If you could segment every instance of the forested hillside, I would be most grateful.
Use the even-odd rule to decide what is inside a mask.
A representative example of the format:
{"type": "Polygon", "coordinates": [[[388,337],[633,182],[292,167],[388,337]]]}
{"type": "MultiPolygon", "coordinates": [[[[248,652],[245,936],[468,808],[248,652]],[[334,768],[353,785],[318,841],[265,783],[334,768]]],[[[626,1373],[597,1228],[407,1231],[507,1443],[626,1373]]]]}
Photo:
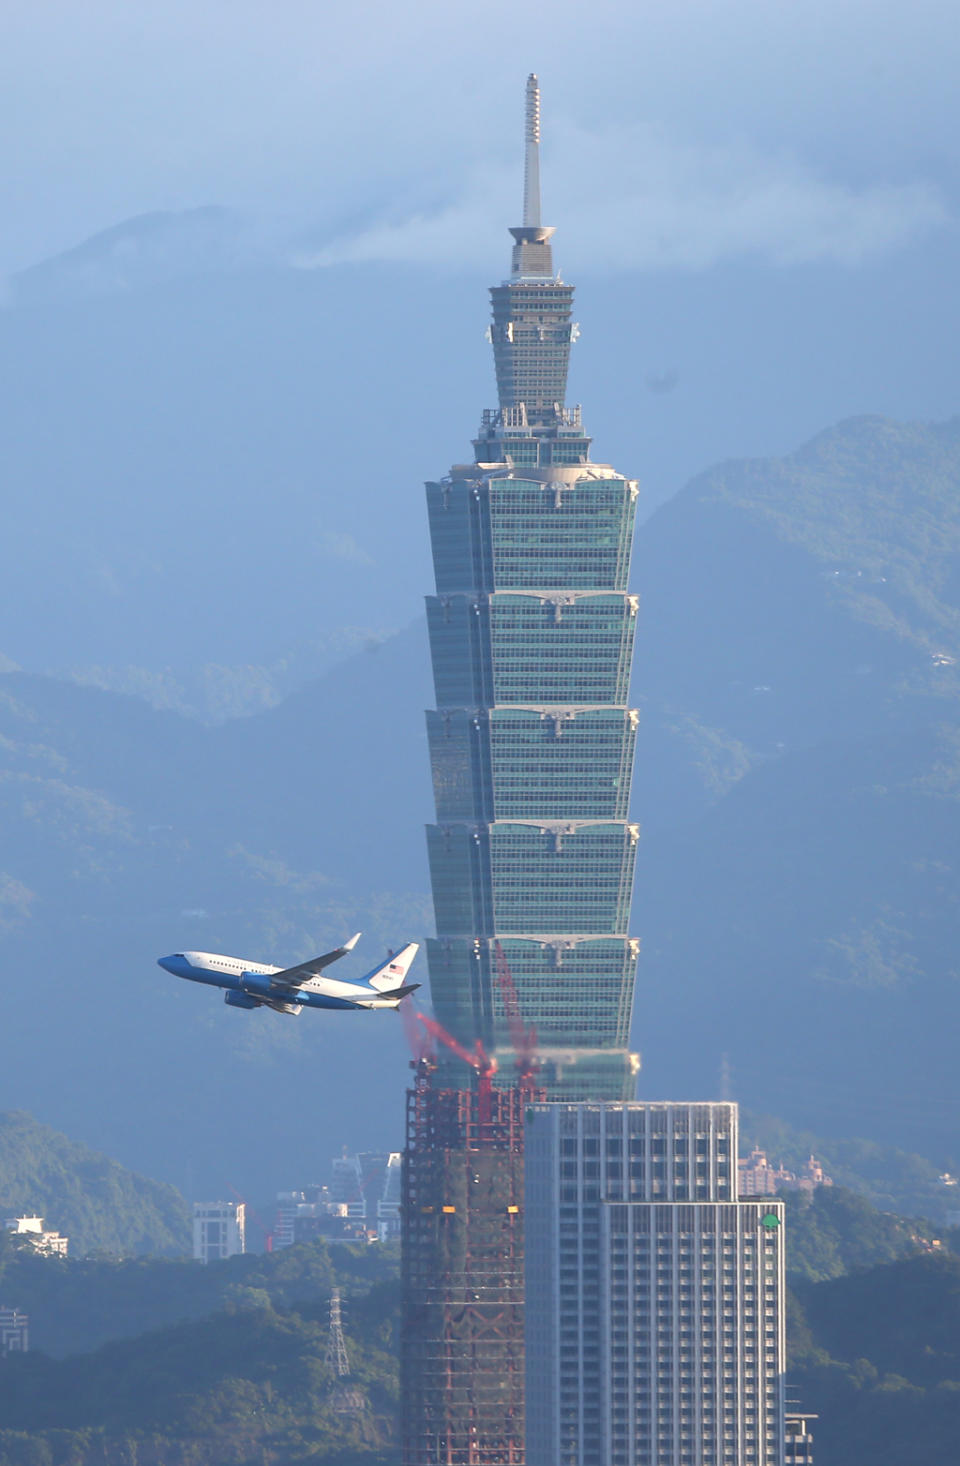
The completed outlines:
{"type": "MultiPolygon", "coordinates": [[[[0,1299],[29,1310],[37,1352],[0,1361],[0,1466],[130,1466],[262,1466],[263,1461],[351,1466],[392,1466],[397,1461],[399,1280],[397,1248],[330,1246],[318,1241],[262,1257],[241,1257],[209,1265],[156,1261],[66,1263],[11,1255],[0,1261],[0,1299]],[[346,1384],[363,1397],[352,1412],[339,1409],[338,1382],[325,1362],[330,1290],[341,1289],[350,1374],[346,1384]]],[[[950,1441],[960,1426],[960,1258],[931,1242],[929,1228],[881,1213],[850,1193],[822,1191],[811,1201],[790,1195],[786,1223],[793,1293],[789,1305],[789,1394],[820,1417],[814,1428],[817,1466],[844,1466],[870,1458],[888,1466],[938,1466],[953,1459],[950,1441]]]]}
{"type": "Polygon", "coordinates": [[[789,1381],[792,1393],[798,1392],[805,1408],[817,1411],[814,1450],[818,1466],[840,1466],[861,1461],[883,1466],[939,1466],[955,1457],[960,1418],[960,1260],[955,1256],[924,1255],[817,1284],[798,1286],[792,1315],[789,1381]]]}
{"type": "MultiPolygon", "coordinates": [[[[0,1113],[0,1218],[22,1215],[42,1215],[48,1228],[67,1235],[74,1258],[100,1252],[122,1256],[161,1255],[183,1256],[191,1250],[191,1238],[187,1204],[174,1188],[129,1171],[106,1156],[73,1141],[21,1112],[0,1113]]],[[[0,1283],[13,1258],[2,1250],[7,1236],[0,1231],[0,1283]]],[[[53,1278],[45,1259],[35,1261],[39,1278],[53,1278]]]]}
{"type": "Polygon", "coordinates": [[[29,1314],[32,1352],[0,1359],[0,1466],[89,1466],[136,1461],[154,1466],[235,1466],[272,1461],[323,1460],[333,1466],[375,1466],[395,1459],[399,1296],[398,1248],[315,1244],[261,1256],[242,1256],[206,1266],[188,1261],[50,1260],[19,1252],[0,1234],[0,1300],[29,1314]],[[337,1375],[326,1364],[331,1288],[341,1289],[352,1391],[358,1391],[360,1408],[343,1412],[337,1375]]]}
{"type": "Polygon", "coordinates": [[[841,424],[784,461],[722,465],[694,482],[647,524],[638,544],[636,578],[643,590],[646,633],[639,636],[635,683],[657,720],[667,708],[677,727],[696,725],[686,779],[687,823],[670,821],[657,761],[641,754],[636,803],[655,820],[639,858],[635,926],[645,937],[636,1034],[647,1056],[643,1093],[687,1092],[726,1059],[738,1098],[828,1134],[838,1128],[929,1154],[955,1154],[955,1067],[950,1033],[957,1021],[956,953],[960,936],[958,672],[960,661],[960,422],[930,427],[867,419],[841,424]],[[683,1013],[683,1052],[671,1041],[683,1013]],[[715,772],[718,748],[728,763],[715,772]]]}

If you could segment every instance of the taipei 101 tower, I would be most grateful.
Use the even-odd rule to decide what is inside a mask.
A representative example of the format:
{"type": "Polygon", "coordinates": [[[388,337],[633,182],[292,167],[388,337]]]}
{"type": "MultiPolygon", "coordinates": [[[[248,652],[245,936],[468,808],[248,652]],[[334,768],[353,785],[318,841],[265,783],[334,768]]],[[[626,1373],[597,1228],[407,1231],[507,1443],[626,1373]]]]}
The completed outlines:
{"type": "Polygon", "coordinates": [[[515,1074],[512,1025],[498,977],[498,944],[509,967],[523,1021],[537,1029],[540,1085],[550,1099],[632,1099],[637,1062],[627,1045],[639,944],[627,934],[638,828],[627,819],[637,715],[627,704],[637,604],[627,587],[638,484],[592,459],[578,408],[565,406],[569,351],[579,332],[572,318],[573,288],[553,272],[551,229],[541,223],[539,173],[540,95],[535,75],[527,81],[523,224],[510,230],[514,240],[509,279],[491,289],[493,347],[499,406],[483,412],[473,463],[454,466],[446,479],[426,486],[437,592],[427,602],[437,710],[426,715],[437,813],[427,839],[438,937],[428,944],[431,992],[438,1021],[471,1050],[478,1039],[497,1060],[497,1084],[509,1086],[515,1074]]]}

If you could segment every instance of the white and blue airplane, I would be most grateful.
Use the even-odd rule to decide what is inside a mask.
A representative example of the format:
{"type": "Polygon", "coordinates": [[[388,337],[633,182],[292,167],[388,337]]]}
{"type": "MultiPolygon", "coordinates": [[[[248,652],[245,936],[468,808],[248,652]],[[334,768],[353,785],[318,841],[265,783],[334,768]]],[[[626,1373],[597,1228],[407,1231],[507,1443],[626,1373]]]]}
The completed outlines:
{"type": "Polygon", "coordinates": [[[361,936],[359,932],[335,950],[285,969],[223,955],[196,951],[175,953],[157,960],[159,966],[177,977],[225,989],[225,1003],[245,1010],[265,1006],[277,1012],[298,1015],[303,1007],[334,1009],[397,1009],[401,1000],[421,986],[405,982],[407,974],[419,946],[411,942],[356,982],[340,981],[322,976],[325,968],[352,950],[361,936]]]}

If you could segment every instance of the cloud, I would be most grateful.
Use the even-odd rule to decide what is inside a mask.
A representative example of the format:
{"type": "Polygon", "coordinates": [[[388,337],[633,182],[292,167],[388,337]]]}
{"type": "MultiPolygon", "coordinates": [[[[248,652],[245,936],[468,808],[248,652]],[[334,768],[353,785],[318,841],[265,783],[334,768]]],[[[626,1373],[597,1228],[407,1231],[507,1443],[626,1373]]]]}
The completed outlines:
{"type": "MultiPolygon", "coordinates": [[[[653,126],[641,125],[604,132],[562,128],[543,166],[547,193],[546,217],[559,224],[554,257],[578,270],[698,270],[746,256],[777,266],[826,261],[849,266],[900,248],[951,221],[951,213],[939,189],[927,181],[854,183],[826,177],[788,155],[766,155],[747,145],[711,144],[678,139],[653,126]]],[[[432,211],[422,210],[337,238],[320,251],[296,256],[291,262],[302,268],[319,268],[348,261],[404,261],[474,268],[490,262],[492,248],[503,250],[506,219],[497,203],[518,194],[516,175],[480,168],[457,200],[432,211]]]]}
{"type": "Polygon", "coordinates": [[[373,566],[376,562],[350,534],[328,530],[320,534],[320,546],[322,553],[329,557],[362,566],[373,566]]]}

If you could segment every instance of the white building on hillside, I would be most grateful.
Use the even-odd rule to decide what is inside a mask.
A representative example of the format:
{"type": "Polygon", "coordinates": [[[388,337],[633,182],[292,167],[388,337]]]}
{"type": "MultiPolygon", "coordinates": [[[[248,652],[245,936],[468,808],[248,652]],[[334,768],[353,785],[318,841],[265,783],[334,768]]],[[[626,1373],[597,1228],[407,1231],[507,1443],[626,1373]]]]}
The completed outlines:
{"type": "Polygon", "coordinates": [[[193,1255],[196,1260],[206,1263],[231,1257],[245,1252],[245,1205],[241,1202],[214,1201],[193,1203],[193,1255]]]}
{"type": "Polygon", "coordinates": [[[6,1219],[4,1224],[7,1231],[24,1240],[37,1252],[46,1255],[67,1256],[69,1240],[57,1232],[45,1230],[43,1216],[22,1216],[6,1219]]]}

